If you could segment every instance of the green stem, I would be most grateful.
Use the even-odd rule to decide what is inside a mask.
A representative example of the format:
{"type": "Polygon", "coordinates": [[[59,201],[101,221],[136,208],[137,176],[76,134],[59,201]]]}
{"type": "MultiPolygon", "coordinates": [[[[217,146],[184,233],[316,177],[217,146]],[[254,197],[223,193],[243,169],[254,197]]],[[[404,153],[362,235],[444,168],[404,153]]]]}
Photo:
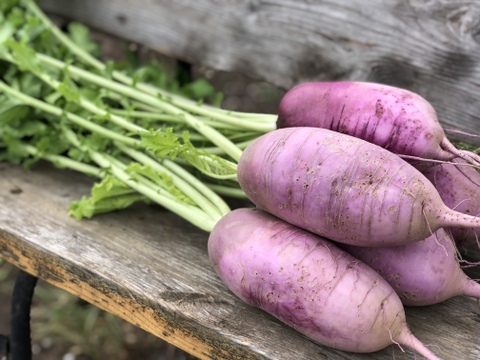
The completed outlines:
{"type": "MultiPolygon", "coordinates": [[[[63,115],[69,120],[78,125],[93,132],[95,132],[106,138],[122,142],[134,148],[143,148],[141,141],[137,139],[131,138],[105,128],[79,116],[64,110],[58,107],[32,97],[12,88],[2,81],[0,81],[0,90],[2,90],[6,93],[17,98],[25,104],[29,105],[46,112],[60,117],[63,115]]],[[[220,175],[211,173],[210,176],[219,179],[234,179],[236,176],[236,163],[225,161],[223,166],[228,166],[232,173],[229,175],[220,175]]],[[[199,155],[199,158],[215,166],[213,159],[199,155]]],[[[237,148],[240,152],[242,151],[237,148]]]]}
{"type": "MultiPolygon", "coordinates": [[[[187,180],[191,180],[191,174],[185,171],[189,176],[185,176],[185,173],[181,176],[177,173],[173,172],[166,167],[163,163],[171,161],[163,160],[161,164],[155,160],[141,152],[128,147],[120,143],[114,144],[122,151],[138,162],[149,166],[156,171],[165,173],[171,178],[175,186],[177,187],[201,208],[211,217],[214,219],[218,219],[218,217],[223,215],[222,211],[224,202],[221,198],[215,199],[215,202],[211,202],[212,198],[209,200],[187,180]]],[[[196,179],[196,185],[202,189],[204,193],[209,190],[203,184],[196,179]]],[[[231,211],[229,208],[227,212],[231,211]]]]}
{"type": "MultiPolygon", "coordinates": [[[[111,122],[123,128],[128,131],[134,132],[139,132],[146,131],[145,129],[132,123],[128,121],[124,118],[114,114],[110,114],[108,111],[101,108],[96,105],[82,96],[80,95],[77,102],[80,106],[96,115],[103,116],[107,117],[111,122]]],[[[58,91],[61,83],[45,73],[35,74],[37,76],[43,81],[55,90],[58,91]]]]}
{"type": "MultiPolygon", "coordinates": [[[[192,111],[200,115],[204,115],[209,117],[228,122],[237,122],[236,116],[254,120],[255,123],[264,122],[268,125],[268,131],[275,129],[276,115],[264,114],[244,114],[203,105],[199,105],[193,101],[170,93],[166,91],[145,83],[135,83],[132,78],[118,71],[112,71],[113,78],[129,86],[134,86],[145,93],[155,97],[159,95],[168,96],[171,100],[172,104],[188,111],[192,111]]],[[[50,20],[33,1],[28,0],[26,3],[27,8],[35,14],[66,47],[82,61],[100,71],[105,71],[107,67],[104,63],[100,61],[79,47],[67,36],[54,25],[50,20]]]]}
{"type": "Polygon", "coordinates": [[[210,232],[215,224],[218,220],[214,220],[209,216],[196,207],[180,203],[177,199],[173,198],[169,192],[165,191],[152,182],[139,175],[133,176],[128,173],[118,165],[113,163],[109,157],[91,149],[88,149],[90,157],[99,165],[104,168],[109,170],[110,173],[135,190],[172,212],[180,216],[194,225],[203,230],[210,232]]]}
{"type": "Polygon", "coordinates": [[[79,47],[66,35],[56,26],[50,20],[37,5],[35,1],[29,0],[23,0],[24,3],[27,9],[28,9],[38,17],[43,23],[57,38],[61,42],[74,54],[80,58],[83,62],[88,64],[99,70],[103,70],[107,67],[103,63],[95,58],[79,47]]]}
{"type": "MultiPolygon", "coordinates": [[[[209,153],[210,154],[220,156],[225,154],[223,150],[217,147],[201,147],[203,148],[198,148],[205,151],[209,153]]],[[[245,141],[237,143],[236,144],[237,147],[243,150],[244,149],[252,142],[254,141],[252,140],[247,140],[249,141],[245,141]]]]}
{"type": "Polygon", "coordinates": [[[130,146],[139,147],[141,144],[140,140],[127,137],[118,133],[105,128],[75,114],[65,111],[58,107],[34,98],[11,87],[4,82],[0,80],[0,90],[2,90],[6,93],[16,98],[25,104],[59,117],[63,115],[69,120],[77,125],[110,139],[122,142],[130,146]]]}
{"type": "MultiPolygon", "coordinates": [[[[164,196],[173,201],[179,201],[172,193],[166,190],[159,184],[155,183],[144,176],[140,174],[130,171],[128,171],[128,164],[123,162],[116,158],[108,154],[104,153],[96,152],[102,156],[110,162],[110,168],[114,165],[126,173],[132,178],[153,189],[159,193],[160,195],[164,196]]],[[[193,211],[201,211],[196,207],[192,207],[193,211]]],[[[189,205],[183,203],[187,206],[191,206],[189,205]]]]}
{"type": "Polygon", "coordinates": [[[172,212],[180,216],[202,230],[210,232],[217,221],[214,220],[203,212],[199,211],[199,208],[187,205],[169,197],[164,194],[164,190],[152,182],[144,178],[139,175],[134,178],[108,156],[94,150],[80,143],[73,131],[65,129],[66,138],[76,147],[83,151],[88,152],[92,160],[98,164],[102,168],[106,170],[111,174],[138,192],[172,212]]]}
{"type": "MultiPolygon", "coordinates": [[[[128,118],[158,120],[163,122],[176,123],[185,123],[185,121],[179,116],[161,113],[158,113],[158,110],[154,109],[149,109],[149,111],[128,110],[112,109],[111,113],[128,118]]],[[[238,130],[238,127],[233,125],[220,122],[207,118],[199,118],[202,122],[214,128],[219,129],[234,130],[238,130]]]]}
{"type": "Polygon", "coordinates": [[[52,162],[56,166],[62,168],[66,168],[83,173],[87,175],[101,178],[105,171],[97,167],[77,161],[67,157],[59,155],[43,153],[33,146],[19,142],[16,146],[20,146],[31,155],[52,162]]]}
{"type": "Polygon", "coordinates": [[[211,184],[207,183],[205,185],[207,186],[212,190],[221,195],[240,199],[248,199],[246,195],[242,189],[240,188],[235,188],[227,186],[215,184],[211,184]]]}
{"type": "MultiPolygon", "coordinates": [[[[141,92],[131,87],[120,84],[113,81],[85,70],[69,65],[68,70],[71,75],[75,77],[79,77],[103,88],[105,88],[145,103],[169,114],[182,117],[187,124],[194,129],[208,138],[213,143],[221,148],[237,162],[243,152],[222,134],[213,128],[204,123],[191,114],[167,102],[153,96],[141,92]]],[[[41,61],[52,66],[59,68],[63,68],[67,65],[63,62],[42,54],[37,53],[36,57],[41,61]]]]}
{"type": "Polygon", "coordinates": [[[271,131],[275,129],[276,116],[271,118],[266,121],[263,117],[259,118],[249,119],[246,117],[240,120],[236,117],[232,116],[228,113],[215,112],[210,109],[214,109],[213,108],[197,105],[199,104],[182,101],[178,98],[172,98],[171,103],[187,111],[212,118],[218,120],[225,122],[225,123],[237,125],[239,127],[247,129],[254,130],[262,132],[267,132],[271,131]]]}
{"type": "Polygon", "coordinates": [[[214,203],[223,215],[228,214],[231,210],[224,200],[220,197],[214,192],[204,185],[204,183],[180,166],[171,160],[165,159],[163,165],[187,181],[205,196],[213,203],[214,203]]]}

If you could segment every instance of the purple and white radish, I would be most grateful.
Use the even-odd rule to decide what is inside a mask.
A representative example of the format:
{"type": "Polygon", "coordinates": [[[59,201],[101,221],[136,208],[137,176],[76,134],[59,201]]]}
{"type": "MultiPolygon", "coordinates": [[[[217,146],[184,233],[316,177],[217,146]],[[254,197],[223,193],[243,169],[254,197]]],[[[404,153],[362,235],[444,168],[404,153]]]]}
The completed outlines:
{"type": "Polygon", "coordinates": [[[277,128],[306,126],[324,128],[351,135],[375,144],[397,154],[422,159],[430,159],[442,161],[449,161],[456,157],[462,158],[476,165],[480,164],[480,158],[471,152],[457,149],[447,138],[434,109],[429,102],[419,95],[407,90],[399,88],[376,83],[347,81],[337,82],[311,82],[298,85],[287,92],[280,102],[277,123],[277,128]]]}
{"type": "MultiPolygon", "coordinates": [[[[450,208],[463,213],[476,216],[480,216],[480,173],[475,169],[465,165],[467,162],[457,158],[450,164],[437,164],[422,173],[432,182],[439,194],[445,204],[450,208]]],[[[452,227],[450,229],[459,249],[464,249],[471,254],[476,254],[479,258],[480,250],[480,229],[476,228],[452,227]]]]}
{"type": "Polygon", "coordinates": [[[394,343],[405,344],[429,359],[439,359],[408,330],[402,304],[396,293],[386,281],[372,269],[323,238],[293,226],[259,209],[237,209],[224,216],[214,227],[208,239],[208,252],[215,271],[230,290],[247,303],[271,314],[316,342],[339,350],[364,353],[377,351],[394,343]]]}
{"type": "Polygon", "coordinates": [[[396,291],[404,305],[417,306],[422,306],[435,304],[459,295],[465,295],[480,298],[480,285],[465,274],[459,265],[456,247],[450,234],[442,228],[424,240],[403,246],[372,248],[340,244],[340,247],[378,272],[396,291]]]}
{"type": "Polygon", "coordinates": [[[299,127],[275,130],[261,136],[246,147],[239,161],[237,174],[240,185],[250,200],[259,207],[290,223],[338,242],[362,246],[397,246],[425,239],[438,229],[445,226],[480,227],[480,218],[456,212],[444,205],[437,191],[429,180],[416,169],[396,155],[378,146],[351,136],[320,128],[299,127]]]}

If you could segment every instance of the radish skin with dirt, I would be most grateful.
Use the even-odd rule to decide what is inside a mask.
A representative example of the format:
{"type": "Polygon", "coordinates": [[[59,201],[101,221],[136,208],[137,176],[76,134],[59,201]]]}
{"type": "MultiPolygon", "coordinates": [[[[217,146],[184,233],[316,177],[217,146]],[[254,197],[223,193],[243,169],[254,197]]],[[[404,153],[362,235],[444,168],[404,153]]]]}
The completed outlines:
{"type": "MultiPolygon", "coordinates": [[[[276,128],[294,127],[303,126],[324,128],[351,135],[385,148],[394,153],[424,159],[430,159],[442,161],[449,161],[458,156],[478,166],[480,162],[480,157],[472,152],[457,149],[447,138],[434,109],[430,103],[419,95],[408,90],[376,83],[347,81],[337,82],[311,82],[298,85],[287,92],[280,102],[276,128]]],[[[429,166],[433,163],[422,161],[419,165],[429,166]]]]}
{"type": "MultiPolygon", "coordinates": [[[[465,165],[467,163],[461,159],[456,159],[450,164],[438,164],[422,172],[432,183],[440,195],[443,201],[448,207],[460,212],[471,215],[480,216],[480,173],[475,169],[465,165]]],[[[450,230],[460,250],[466,250],[468,254],[473,254],[480,258],[480,229],[476,228],[452,227],[448,229],[450,230]]]]}
{"type": "Polygon", "coordinates": [[[402,303],[393,289],[377,272],[339,248],[330,241],[291,225],[259,209],[236,209],[223,217],[215,226],[208,239],[208,252],[215,271],[230,290],[247,303],[271,314],[316,342],[340,350],[363,353],[374,352],[395,343],[408,346],[429,359],[439,359],[415,337],[408,328],[402,303]]]}
{"type": "Polygon", "coordinates": [[[255,205],[292,224],[338,242],[361,246],[399,246],[425,239],[441,227],[452,226],[480,228],[480,218],[456,212],[444,205],[437,191],[428,179],[415,168],[394,154],[378,146],[351,136],[320,128],[299,127],[275,130],[258,138],[245,148],[238,165],[238,178],[240,185],[248,197],[255,205]]]}
{"type": "Polygon", "coordinates": [[[422,306],[435,304],[456,296],[463,295],[475,297],[480,299],[480,284],[468,277],[463,271],[460,266],[454,241],[450,234],[445,229],[438,229],[436,233],[424,240],[403,246],[374,248],[362,247],[347,245],[340,245],[340,247],[375,270],[386,280],[398,294],[404,305],[415,306],[422,306]]]}

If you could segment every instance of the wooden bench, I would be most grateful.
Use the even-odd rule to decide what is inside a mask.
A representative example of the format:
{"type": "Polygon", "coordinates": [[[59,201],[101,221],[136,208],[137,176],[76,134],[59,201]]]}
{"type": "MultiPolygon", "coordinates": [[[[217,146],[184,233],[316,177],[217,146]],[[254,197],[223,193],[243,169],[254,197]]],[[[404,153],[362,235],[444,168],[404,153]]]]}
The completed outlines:
{"type": "MultiPolygon", "coordinates": [[[[444,125],[475,133],[480,131],[477,97],[480,82],[478,39],[478,23],[474,20],[480,9],[476,4],[428,1],[366,1],[357,0],[332,2],[298,1],[231,1],[87,0],[45,0],[40,3],[49,12],[76,19],[94,27],[149,46],[169,56],[221,70],[242,72],[287,88],[301,81],[328,79],[350,79],[380,81],[409,88],[423,95],[434,104],[444,125]]],[[[0,167],[0,256],[20,268],[142,328],[147,331],[202,359],[415,359],[412,351],[393,346],[373,354],[352,354],[317,345],[262,311],[246,305],[226,289],[210,266],[206,249],[207,235],[176,216],[157,207],[142,205],[80,222],[69,217],[66,210],[68,203],[88,193],[94,180],[40,163],[28,171],[20,167],[2,163],[0,167]]],[[[409,325],[417,337],[430,346],[444,359],[480,359],[480,315],[477,300],[459,297],[434,306],[406,309],[409,325]]],[[[480,270],[474,270],[469,275],[480,278],[480,270]]]]}

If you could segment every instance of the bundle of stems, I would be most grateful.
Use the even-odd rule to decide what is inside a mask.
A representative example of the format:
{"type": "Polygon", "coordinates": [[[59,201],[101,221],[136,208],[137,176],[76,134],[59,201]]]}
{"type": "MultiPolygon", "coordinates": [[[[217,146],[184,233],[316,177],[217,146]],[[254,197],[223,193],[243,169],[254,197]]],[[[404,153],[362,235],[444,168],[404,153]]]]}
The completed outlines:
{"type": "Polygon", "coordinates": [[[59,167],[71,169],[99,178],[90,195],[72,203],[69,209],[70,214],[79,219],[97,214],[125,208],[138,201],[155,202],[184,218],[201,229],[209,232],[221,216],[231,211],[223,197],[245,197],[236,180],[237,163],[245,147],[255,138],[275,128],[276,115],[229,111],[197,99],[185,97],[175,80],[163,87],[150,79],[165,78],[165,71],[160,65],[150,64],[134,67],[116,61],[101,62],[98,55],[98,44],[90,39],[88,29],[79,23],[71,23],[64,33],[41,10],[33,0],[9,0],[0,4],[0,160],[29,165],[40,159],[48,160],[59,167]]]}

